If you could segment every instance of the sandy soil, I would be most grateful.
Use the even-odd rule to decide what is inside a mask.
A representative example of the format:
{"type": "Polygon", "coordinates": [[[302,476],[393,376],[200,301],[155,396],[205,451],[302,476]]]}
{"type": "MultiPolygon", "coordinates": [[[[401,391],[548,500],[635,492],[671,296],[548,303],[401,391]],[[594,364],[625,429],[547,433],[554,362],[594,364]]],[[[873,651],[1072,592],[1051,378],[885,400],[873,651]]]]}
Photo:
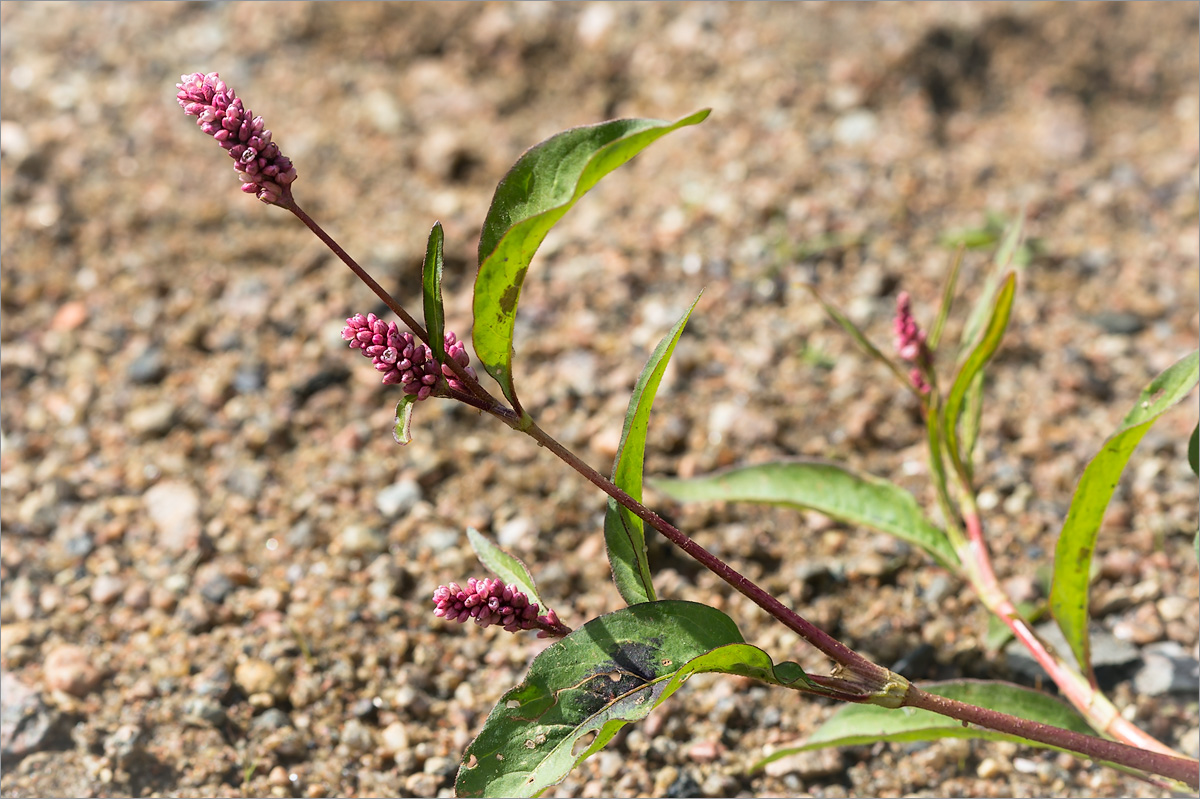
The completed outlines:
{"type": "MultiPolygon", "coordinates": [[[[517,341],[520,391],[541,424],[602,471],[609,470],[629,392],[650,349],[702,288],[706,289],[651,418],[647,474],[701,474],[722,466],[804,455],[844,461],[902,483],[931,505],[916,410],[796,286],[812,280],[883,345],[896,292],[910,291],[918,317],[930,321],[952,252],[942,237],[1026,213],[1032,244],[1009,336],[992,369],[979,472],[998,573],[1032,599],[1079,472],[1152,376],[1198,345],[1198,295],[1198,4],[44,4],[0,3],[0,304],[3,796],[448,796],[461,752],[540,646],[532,637],[448,626],[431,617],[429,597],[439,583],[483,573],[464,542],[467,525],[497,536],[528,562],[562,618],[572,625],[619,606],[602,551],[603,496],[527,440],[467,409],[429,402],[417,410],[414,444],[400,449],[390,437],[395,397],[338,337],[345,316],[379,309],[371,294],[289,215],[240,195],[230,162],[174,103],[180,72],[219,71],[262,116],[299,170],[296,199],[390,290],[419,309],[419,263],[434,219],[447,230],[447,324],[466,334],[478,231],[496,183],[523,149],[566,127],[625,115],[672,119],[711,106],[709,121],[665,138],[586,197],[544,244],[525,287],[517,341]]],[[[748,768],[773,747],[805,739],[835,708],[739,681],[703,678],[571,775],[556,795],[1149,796],[1155,789],[1092,764],[1006,745],[962,742],[852,747],[751,775],[748,768]]],[[[1026,678],[984,645],[985,613],[961,583],[894,541],[793,511],[672,505],[650,491],[648,501],[823,627],[886,666],[909,655],[914,678],[1026,678]]],[[[1135,679],[1153,651],[1194,665],[1197,654],[1197,485],[1182,456],[1197,414],[1194,396],[1147,435],[1116,495],[1100,540],[1095,620],[1133,651],[1103,675],[1113,698],[1132,721],[1194,757],[1198,747],[1196,688],[1151,696],[1135,679]]],[[[651,544],[660,595],[718,603],[756,644],[820,672],[822,659],[660,541],[651,544]]],[[[966,254],[963,309],[978,295],[991,253],[966,254]]]]}

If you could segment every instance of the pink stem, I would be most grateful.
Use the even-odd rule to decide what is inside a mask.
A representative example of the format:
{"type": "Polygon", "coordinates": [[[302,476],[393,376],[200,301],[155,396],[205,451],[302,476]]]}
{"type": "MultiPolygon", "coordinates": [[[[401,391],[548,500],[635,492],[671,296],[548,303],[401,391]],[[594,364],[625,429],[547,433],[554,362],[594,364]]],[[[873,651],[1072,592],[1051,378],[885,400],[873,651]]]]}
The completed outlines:
{"type": "Polygon", "coordinates": [[[1013,602],[1000,586],[996,577],[983,533],[981,519],[977,511],[968,510],[964,515],[970,555],[979,582],[978,593],[989,609],[1002,619],[1015,636],[1028,650],[1066,697],[1096,728],[1111,736],[1134,746],[1171,756],[1178,756],[1176,752],[1125,719],[1102,693],[1055,655],[1020,616],[1013,602]]]}

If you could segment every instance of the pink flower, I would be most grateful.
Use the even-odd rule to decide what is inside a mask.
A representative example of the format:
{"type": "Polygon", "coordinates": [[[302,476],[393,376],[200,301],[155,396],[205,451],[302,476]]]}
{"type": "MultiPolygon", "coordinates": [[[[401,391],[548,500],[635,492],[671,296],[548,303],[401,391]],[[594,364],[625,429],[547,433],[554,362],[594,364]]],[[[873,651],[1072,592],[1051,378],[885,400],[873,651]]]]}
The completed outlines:
{"type": "Polygon", "coordinates": [[[229,87],[214,73],[181,75],[177,99],[185,114],[198,117],[197,122],[202,131],[211,136],[229,153],[243,183],[242,190],[254,194],[265,203],[277,205],[282,198],[290,198],[290,184],[298,177],[294,166],[273,141],[271,130],[266,130],[262,116],[255,117],[229,87]]]}
{"type": "Polygon", "coordinates": [[[924,371],[929,368],[931,359],[926,343],[926,334],[918,325],[911,312],[910,297],[907,292],[901,292],[897,298],[897,308],[893,326],[894,334],[894,347],[897,354],[902,360],[915,364],[909,375],[912,385],[922,394],[928,394],[931,388],[925,378],[924,371]]]}
{"type": "Polygon", "coordinates": [[[509,632],[533,629],[539,629],[539,637],[562,637],[571,631],[561,623],[553,610],[539,616],[539,605],[530,602],[524,593],[495,577],[478,580],[470,578],[465,588],[456,583],[438,586],[432,598],[435,605],[434,616],[461,623],[472,619],[480,626],[502,625],[509,632]]]}
{"type": "MultiPolygon", "coordinates": [[[[370,312],[367,316],[358,314],[348,319],[342,335],[351,348],[360,349],[364,356],[371,359],[377,371],[383,372],[382,382],[387,385],[401,384],[408,395],[415,395],[418,402],[432,395],[439,381],[444,377],[450,388],[461,391],[465,390],[448,365],[437,364],[429,347],[416,341],[411,333],[401,332],[395,322],[386,323],[370,312]]],[[[446,352],[474,378],[476,373],[469,365],[469,356],[453,332],[446,332],[445,337],[446,352]]]]}

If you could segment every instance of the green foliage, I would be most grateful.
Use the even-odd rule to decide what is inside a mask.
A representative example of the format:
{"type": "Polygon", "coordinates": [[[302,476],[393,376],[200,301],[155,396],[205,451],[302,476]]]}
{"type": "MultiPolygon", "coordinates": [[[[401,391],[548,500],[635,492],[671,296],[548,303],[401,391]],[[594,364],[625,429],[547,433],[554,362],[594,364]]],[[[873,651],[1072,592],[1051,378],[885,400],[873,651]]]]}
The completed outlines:
{"type": "Polygon", "coordinates": [[[811,461],[772,463],[732,469],[721,473],[687,480],[653,479],[650,485],[680,502],[709,501],[739,501],[788,506],[815,510],[838,520],[887,533],[920,547],[946,568],[955,568],[959,561],[944,532],[928,520],[911,494],[882,478],[856,473],[835,464],[811,461]]]}
{"type": "MultiPolygon", "coordinates": [[[[699,295],[683,316],[659,343],[651,355],[636,384],[627,410],[612,476],[613,483],[636,501],[641,502],[645,445],[650,413],[657,390],[675,347],[691,314],[699,300],[699,295]]],[[[644,525],[642,519],[610,497],[607,504],[604,528],[606,544],[616,586],[627,604],[652,601],[656,598],[652,582],[645,542],[644,525]]]]}
{"type": "Polygon", "coordinates": [[[431,230],[428,240],[422,275],[423,298],[425,323],[429,337],[429,344],[437,362],[442,364],[445,360],[444,321],[444,310],[441,287],[444,264],[443,255],[444,233],[440,222],[436,222],[431,230]]]}
{"type": "Polygon", "coordinates": [[[529,598],[530,602],[538,604],[543,614],[547,609],[547,605],[538,594],[535,583],[526,565],[518,558],[506,552],[481,533],[471,527],[467,529],[468,538],[480,562],[495,575],[509,585],[515,586],[529,598]]]}
{"type": "Polygon", "coordinates": [[[1090,669],[1090,645],[1088,633],[1088,598],[1089,576],[1098,531],[1106,509],[1124,468],[1136,446],[1150,427],[1163,413],[1190,393],[1200,379],[1200,351],[1193,351],[1163,372],[1148,385],[1116,431],[1087,466],[1077,486],[1056,547],[1050,608],[1081,668],[1090,669]]]}
{"type": "MultiPolygon", "coordinates": [[[[714,668],[683,670],[693,660],[726,645],[743,643],[735,623],[715,608],[690,602],[661,601],[640,603],[594,619],[537,655],[522,683],[505,694],[490,713],[481,732],[465,752],[455,785],[457,796],[529,797],[562,780],[577,763],[604,747],[626,723],[641,719],[678,689],[689,674],[714,668]]],[[[709,667],[730,667],[730,658],[719,656],[709,667]]],[[[801,679],[803,673],[786,675],[801,679]]]]}
{"type": "Polygon", "coordinates": [[[479,265],[474,294],[474,348],[484,368],[498,381],[506,397],[520,411],[512,375],[513,331],[520,293],[528,267],[545,236],[579,198],[597,184],[599,180],[668,132],[702,122],[710,112],[702,110],[672,123],[645,119],[624,119],[571,129],[556,135],[527,151],[498,185],[482,229],[479,247],[479,265]]]}
{"type": "MultiPolygon", "coordinates": [[[[1056,748],[1013,735],[970,726],[930,711],[914,708],[891,710],[869,704],[847,704],[838,709],[802,746],[780,749],[754,765],[755,771],[776,760],[799,752],[836,746],[866,745],[881,742],[908,743],[945,738],[973,738],[997,741],[1011,741],[1025,745],[1052,749],[1056,748]]],[[[1008,683],[989,681],[958,680],[920,685],[924,691],[967,703],[1086,734],[1093,732],[1080,715],[1068,705],[1043,693],[1008,683]]]]}
{"type": "Polygon", "coordinates": [[[1200,475],[1200,424],[1194,430],[1189,440],[1187,454],[1189,465],[1194,474],[1200,475]]]}
{"type": "MultiPolygon", "coordinates": [[[[998,348],[1006,330],[1015,294],[1015,274],[1010,273],[1002,282],[990,317],[981,339],[964,361],[948,393],[943,412],[942,429],[948,452],[953,460],[962,466],[965,474],[970,474],[969,463],[970,453],[960,450],[957,428],[968,392],[977,379],[981,382],[984,368],[998,348]]],[[[979,421],[977,416],[970,421],[971,440],[973,444],[978,431],[979,421]]],[[[981,384],[974,390],[981,391],[981,384]]]]}
{"type": "Polygon", "coordinates": [[[402,445],[406,445],[412,440],[411,431],[412,416],[416,401],[415,395],[405,394],[397,404],[393,436],[396,442],[402,445]]]}
{"type": "Polygon", "coordinates": [[[983,226],[975,228],[966,228],[947,232],[938,239],[943,246],[953,249],[965,248],[970,250],[987,249],[1000,244],[998,255],[1003,257],[1005,264],[1010,262],[1019,267],[1027,266],[1042,249],[1041,243],[1037,240],[1022,241],[1020,236],[1012,237],[1012,232],[1020,228],[1022,223],[1007,224],[1001,214],[989,213],[983,226]]]}

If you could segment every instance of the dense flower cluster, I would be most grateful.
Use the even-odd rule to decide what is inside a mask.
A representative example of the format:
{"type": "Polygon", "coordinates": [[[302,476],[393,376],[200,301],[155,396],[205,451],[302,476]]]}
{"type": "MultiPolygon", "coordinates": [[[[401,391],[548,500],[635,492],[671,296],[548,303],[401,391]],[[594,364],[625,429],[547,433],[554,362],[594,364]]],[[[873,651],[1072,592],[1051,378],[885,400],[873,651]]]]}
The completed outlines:
{"type": "Polygon", "coordinates": [[[456,583],[439,586],[433,595],[434,615],[452,621],[463,623],[472,618],[480,626],[502,625],[509,632],[538,628],[540,637],[546,637],[551,634],[562,634],[561,630],[565,630],[554,611],[550,609],[545,615],[539,615],[539,605],[530,602],[524,593],[496,578],[478,580],[470,578],[465,588],[456,583]]]}
{"type": "Polygon", "coordinates": [[[926,343],[926,333],[921,329],[912,315],[910,295],[906,292],[901,292],[897,298],[897,307],[894,322],[894,348],[900,358],[914,365],[909,374],[913,386],[922,394],[927,394],[931,389],[924,377],[923,369],[928,367],[930,362],[929,353],[926,343]]]}
{"type": "MultiPolygon", "coordinates": [[[[429,347],[416,341],[411,333],[401,332],[395,322],[386,323],[370,312],[365,317],[360,313],[348,319],[342,334],[343,339],[348,341],[351,348],[360,349],[363,355],[371,359],[377,371],[383,372],[382,383],[402,385],[406,393],[415,396],[418,401],[429,398],[441,377],[445,377],[450,388],[461,391],[465,389],[449,366],[437,364],[429,347]]],[[[469,365],[469,356],[462,342],[458,341],[453,332],[446,332],[444,338],[447,355],[463,367],[472,378],[476,373],[469,365]]]]}
{"type": "Polygon", "coordinates": [[[277,204],[281,197],[290,194],[290,185],[298,175],[292,163],[272,140],[272,132],[266,129],[262,117],[255,117],[229,87],[214,73],[182,75],[178,88],[177,100],[187,115],[196,116],[199,127],[218,142],[233,158],[245,192],[254,194],[265,203],[277,204]]]}

